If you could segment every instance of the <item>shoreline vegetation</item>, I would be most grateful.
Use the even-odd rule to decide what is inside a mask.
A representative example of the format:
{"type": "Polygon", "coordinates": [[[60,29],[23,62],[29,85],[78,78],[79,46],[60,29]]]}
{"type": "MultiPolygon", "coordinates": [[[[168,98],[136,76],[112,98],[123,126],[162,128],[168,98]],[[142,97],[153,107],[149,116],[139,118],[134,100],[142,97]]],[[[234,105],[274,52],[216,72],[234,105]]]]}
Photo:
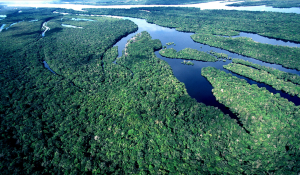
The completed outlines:
{"type": "Polygon", "coordinates": [[[293,83],[300,85],[300,76],[296,74],[280,71],[280,70],[264,66],[247,61],[246,61],[242,59],[236,59],[236,58],[232,60],[232,63],[235,63],[244,65],[255,68],[259,70],[263,70],[275,76],[276,76],[276,78],[285,80],[286,81],[291,81],[293,83]]]}
{"type": "Polygon", "coordinates": [[[181,62],[181,64],[190,65],[192,65],[193,67],[194,63],[193,62],[184,60],[185,61],[181,62]]]}
{"type": "MultiPolygon", "coordinates": [[[[230,74],[212,67],[207,67],[202,69],[201,73],[212,85],[214,89],[212,91],[218,101],[228,107],[235,113],[237,113],[244,127],[250,132],[254,139],[252,143],[239,139],[235,141],[249,144],[249,148],[256,148],[265,150],[264,157],[260,157],[261,162],[259,166],[269,167],[270,163],[276,164],[280,167],[285,166],[285,164],[293,159],[296,162],[294,155],[299,155],[299,150],[290,150],[299,147],[299,137],[294,135],[300,134],[297,123],[300,122],[299,115],[300,107],[291,102],[284,98],[280,97],[280,94],[273,94],[264,88],[260,88],[256,85],[250,85],[245,80],[235,77],[230,74]],[[264,161],[274,156],[273,153],[274,148],[277,150],[275,154],[277,158],[270,161],[264,161]],[[286,128],[284,130],[280,129],[282,127],[286,128]],[[280,153],[287,152],[281,155],[280,156],[280,153]]],[[[251,156],[247,158],[243,158],[239,156],[239,158],[249,161],[251,156]]],[[[296,163],[297,170],[299,168],[298,163],[296,163]]],[[[293,169],[289,172],[292,173],[293,169]]]]}
{"type": "Polygon", "coordinates": [[[227,50],[231,52],[246,56],[266,62],[278,64],[288,68],[300,70],[300,57],[299,59],[300,52],[300,48],[283,46],[277,46],[269,44],[258,43],[247,37],[230,38],[220,36],[196,34],[191,36],[193,40],[200,43],[227,50]]]}
{"type": "Polygon", "coordinates": [[[224,53],[219,53],[212,51],[209,52],[209,53],[215,56],[219,59],[226,58],[224,59],[229,59],[228,55],[224,53]]]}
{"type": "MultiPolygon", "coordinates": [[[[163,7],[146,7],[142,8],[122,9],[93,9],[85,8],[86,12],[80,12],[83,13],[89,13],[103,15],[112,15],[132,17],[145,19],[150,23],[154,23],[161,26],[175,28],[179,31],[188,32],[192,32],[199,35],[200,33],[213,35],[232,36],[238,35],[240,31],[257,34],[262,36],[276,39],[280,39],[285,41],[300,42],[300,35],[297,31],[300,26],[300,18],[299,14],[289,13],[263,12],[255,11],[218,10],[200,10],[197,8],[164,7],[163,7]],[[146,10],[150,12],[140,11],[142,10],[146,10]]],[[[61,9],[60,12],[74,12],[73,10],[61,9]]]]}
{"type": "Polygon", "coordinates": [[[221,10],[201,10],[194,8],[174,8],[154,7],[152,8],[120,9],[106,10],[108,9],[86,9],[88,13],[124,16],[146,19],[150,23],[154,23],[161,26],[175,28],[179,31],[196,33],[191,36],[194,41],[227,50],[239,54],[261,60],[266,62],[279,64],[285,67],[300,70],[300,59],[298,56],[300,53],[300,48],[295,48],[258,43],[249,38],[243,37],[234,38],[221,36],[233,36],[238,35],[239,31],[254,33],[265,37],[269,37],[282,40],[300,43],[300,33],[296,31],[300,28],[300,15],[270,12],[233,11],[221,10]],[[139,10],[146,10],[152,13],[146,12],[139,10]]]}
{"type": "Polygon", "coordinates": [[[159,54],[165,57],[171,58],[175,58],[191,60],[205,61],[210,62],[215,62],[219,60],[215,58],[215,57],[205,52],[202,52],[195,49],[187,48],[186,48],[182,50],[177,52],[175,49],[171,48],[164,48],[166,49],[161,49],[159,52],[159,54]]]}
{"type": "Polygon", "coordinates": [[[222,66],[226,69],[243,76],[246,77],[247,77],[255,81],[264,83],[271,86],[277,90],[281,90],[293,96],[297,96],[300,97],[300,86],[295,84],[291,82],[288,82],[282,79],[278,79],[276,76],[269,73],[263,70],[258,70],[244,65],[232,63],[222,66]]]}
{"type": "Polygon", "coordinates": [[[169,42],[165,44],[169,46],[171,45],[174,45],[175,47],[175,43],[173,42],[169,42]]]}
{"type": "Polygon", "coordinates": [[[84,27],[84,30],[63,28],[60,24],[62,15],[53,14],[52,10],[28,9],[19,14],[11,15],[5,20],[10,20],[10,16],[19,20],[24,18],[23,14],[32,19],[40,19],[36,22],[23,22],[13,26],[11,30],[0,33],[0,56],[1,62],[0,69],[2,73],[0,84],[0,118],[1,122],[0,133],[1,157],[0,165],[2,174],[82,174],[86,173],[105,174],[145,174],[161,172],[165,174],[170,173],[183,173],[188,172],[205,174],[229,171],[231,167],[222,155],[216,157],[215,152],[228,155],[223,148],[228,144],[234,144],[231,139],[247,134],[236,122],[216,108],[199,103],[187,94],[184,84],[177,80],[168,64],[156,57],[154,51],[162,48],[160,40],[152,40],[150,35],[146,32],[135,36],[135,41],[128,44],[126,52],[121,58],[117,59],[117,64],[112,63],[118,55],[117,47],[112,47],[119,37],[135,31],[136,25],[127,20],[114,19],[102,17],[93,17],[98,22],[78,21],[67,21],[71,25],[84,27]],[[44,21],[49,21],[47,25],[51,28],[43,39],[35,40],[41,33],[41,27],[44,21]],[[50,67],[62,76],[55,75],[41,65],[43,60],[47,60],[50,67]],[[225,143],[218,145],[221,132],[227,132],[225,143]],[[51,20],[43,18],[44,13],[50,14],[51,20]],[[220,168],[227,164],[227,169],[220,168]],[[215,128],[221,128],[217,133],[215,128]],[[71,84],[70,79],[75,85],[71,84]]]}
{"type": "MultiPolygon", "coordinates": [[[[64,9],[43,9],[27,8],[20,13],[16,10],[3,19],[3,23],[8,24],[26,19],[24,22],[13,25],[9,30],[0,32],[0,123],[0,171],[5,174],[187,174],[294,174],[300,171],[300,132],[299,128],[300,118],[300,106],[295,106],[292,102],[255,85],[251,85],[243,80],[212,67],[203,68],[200,73],[214,86],[212,91],[216,99],[236,113],[242,124],[217,108],[200,103],[188,95],[185,85],[174,76],[171,66],[167,62],[157,58],[155,54],[157,50],[173,57],[192,57],[214,61],[219,60],[208,53],[202,52],[187,48],[178,52],[173,49],[162,49],[161,41],[153,38],[145,31],[135,35],[126,45],[126,51],[118,60],[118,48],[112,46],[126,35],[137,31],[137,26],[132,21],[105,17],[93,17],[94,22],[84,21],[62,20],[63,15],[52,13],[64,9]],[[45,37],[41,38],[41,27],[45,21],[50,29],[45,37]],[[61,23],[66,21],[71,25],[85,28],[81,30],[61,27],[61,23]],[[44,59],[59,76],[52,73],[43,66],[44,59]],[[26,22],[37,18],[38,22],[26,22]]],[[[95,9],[84,13],[100,14],[104,13],[121,16],[143,17],[152,22],[186,31],[225,34],[234,34],[238,28],[246,28],[257,33],[266,32],[273,36],[277,26],[283,32],[281,38],[299,37],[300,34],[292,32],[299,26],[298,16],[256,12],[201,11],[193,8],[144,8],[140,9],[95,9]]],[[[294,78],[293,76],[270,71],[278,77],[294,78]]],[[[249,63],[243,63],[255,67],[259,66],[249,63]]]]}

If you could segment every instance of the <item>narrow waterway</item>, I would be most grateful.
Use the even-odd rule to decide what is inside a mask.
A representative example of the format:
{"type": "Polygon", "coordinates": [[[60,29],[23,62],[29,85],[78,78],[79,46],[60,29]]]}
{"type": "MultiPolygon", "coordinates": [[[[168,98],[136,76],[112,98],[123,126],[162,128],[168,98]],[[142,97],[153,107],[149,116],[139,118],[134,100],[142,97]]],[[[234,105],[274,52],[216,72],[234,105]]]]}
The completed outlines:
{"type": "Polygon", "coordinates": [[[42,26],[42,29],[44,29],[44,32],[42,33],[42,37],[44,37],[46,32],[51,29],[47,26],[48,21],[46,22],[44,22],[42,26]]]}
{"type": "Polygon", "coordinates": [[[2,24],[0,28],[0,31],[1,33],[4,28],[6,24],[2,24]]]}
{"type": "Polygon", "coordinates": [[[276,39],[269,38],[261,36],[257,34],[242,32],[240,32],[239,35],[235,36],[232,36],[232,38],[241,37],[245,37],[252,38],[252,40],[258,42],[266,44],[276,45],[281,46],[298,47],[300,47],[300,44],[298,43],[296,43],[288,41],[284,41],[276,39]]]}
{"type": "MultiPolygon", "coordinates": [[[[205,62],[192,60],[195,66],[190,66],[182,64],[183,59],[172,59],[161,56],[157,50],[155,53],[157,57],[167,62],[171,67],[175,76],[179,81],[184,83],[188,93],[191,97],[204,104],[217,107],[225,113],[230,115],[231,117],[235,118],[231,111],[222,104],[219,103],[213,95],[212,92],[213,87],[201,74],[201,69],[204,67],[210,66],[214,67],[238,77],[246,80],[250,84],[256,84],[260,87],[264,87],[268,90],[273,93],[280,93],[281,96],[291,101],[297,105],[300,105],[300,99],[297,97],[293,97],[287,94],[282,91],[278,91],[270,86],[263,83],[259,83],[250,79],[231,72],[223,68],[223,65],[227,65],[233,61],[230,60],[214,62],[205,62]]],[[[246,57],[221,49],[198,43],[193,41],[190,36],[195,33],[189,33],[179,32],[174,29],[159,26],[155,24],[151,24],[142,19],[124,17],[123,19],[130,20],[137,24],[139,28],[136,32],[129,35],[120,40],[120,41],[114,45],[118,46],[119,58],[122,54],[122,52],[128,40],[138,33],[143,31],[147,31],[152,37],[152,39],[157,39],[161,40],[162,44],[169,48],[173,48],[178,51],[187,48],[198,49],[196,50],[207,52],[214,51],[220,53],[224,53],[233,58],[238,58],[250,61],[254,63],[278,69],[285,72],[294,73],[300,75],[300,71],[285,68],[280,65],[272,64],[263,62],[252,58],[246,57]],[[166,43],[173,42],[176,44],[174,45],[167,46],[166,43]]],[[[258,35],[255,39],[255,41],[264,43],[264,41],[273,39],[263,37],[258,35]]],[[[278,42],[287,43],[286,45],[290,44],[283,41],[277,40],[278,42]]]]}
{"type": "Polygon", "coordinates": [[[83,27],[80,27],[66,24],[60,24],[64,27],[73,28],[78,28],[83,29],[83,27]]]}
{"type": "Polygon", "coordinates": [[[56,72],[55,72],[51,69],[46,61],[43,61],[44,67],[54,74],[56,74],[56,72]]]}
{"type": "MultiPolygon", "coordinates": [[[[213,87],[201,74],[201,69],[204,67],[211,66],[246,80],[250,84],[257,84],[257,86],[266,88],[268,90],[273,93],[279,93],[283,97],[291,101],[296,105],[300,105],[300,99],[297,97],[293,97],[287,94],[282,91],[278,91],[270,86],[263,83],[259,83],[250,79],[231,72],[223,68],[223,66],[232,62],[231,60],[212,62],[205,62],[192,60],[195,66],[189,66],[180,63],[184,61],[183,59],[171,59],[161,56],[157,51],[155,53],[157,57],[167,62],[171,67],[176,78],[180,81],[184,83],[188,93],[193,98],[207,105],[214,106],[220,109],[225,113],[230,115],[231,117],[236,118],[236,116],[227,108],[222,104],[219,103],[213,95],[212,92],[213,87]]],[[[152,37],[152,39],[158,39],[168,48],[173,48],[178,51],[187,48],[198,49],[196,50],[207,52],[213,51],[226,54],[232,58],[240,58],[257,64],[274,68],[283,71],[300,75],[300,71],[285,68],[280,65],[267,63],[251,58],[240,55],[221,49],[198,43],[193,41],[190,36],[195,33],[191,33],[179,32],[174,29],[159,26],[155,24],[151,24],[145,21],[147,20],[125,17],[117,17],[133,21],[133,22],[138,25],[138,31],[123,38],[114,45],[118,47],[119,57],[121,56],[127,42],[129,40],[135,35],[143,31],[147,31],[152,37]],[[174,42],[175,45],[166,46],[167,42],[174,42]]],[[[299,44],[265,37],[255,34],[240,32],[240,35],[233,37],[251,37],[254,41],[262,43],[293,47],[299,47],[299,44]]]]}

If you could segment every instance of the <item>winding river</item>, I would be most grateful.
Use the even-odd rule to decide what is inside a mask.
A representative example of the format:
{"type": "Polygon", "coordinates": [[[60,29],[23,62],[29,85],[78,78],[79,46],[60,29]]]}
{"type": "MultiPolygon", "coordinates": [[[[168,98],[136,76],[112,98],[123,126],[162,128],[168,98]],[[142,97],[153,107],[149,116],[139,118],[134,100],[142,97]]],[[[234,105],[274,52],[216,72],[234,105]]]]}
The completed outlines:
{"type": "Polygon", "coordinates": [[[47,24],[49,21],[45,22],[44,22],[42,26],[42,29],[44,29],[44,32],[42,33],[42,37],[44,37],[46,32],[51,29],[47,26],[47,24]]]}
{"type": "MultiPolygon", "coordinates": [[[[225,113],[229,115],[235,119],[235,115],[227,108],[222,104],[219,103],[213,95],[212,92],[213,87],[201,74],[201,70],[203,67],[212,66],[238,77],[244,79],[251,84],[256,84],[260,87],[264,87],[273,93],[280,93],[281,96],[293,102],[297,105],[300,105],[300,100],[297,96],[293,97],[287,94],[282,91],[278,91],[271,87],[263,83],[259,83],[250,79],[231,72],[223,68],[223,66],[232,62],[231,60],[212,62],[205,62],[192,60],[195,66],[189,66],[180,63],[185,59],[171,59],[162,56],[156,51],[155,53],[157,57],[167,62],[171,67],[176,78],[185,84],[188,94],[199,102],[201,102],[207,105],[214,106],[220,109],[225,113]]],[[[280,65],[272,64],[263,62],[252,58],[246,57],[221,49],[198,43],[193,41],[190,36],[195,33],[189,33],[179,32],[174,29],[159,26],[155,24],[151,24],[142,19],[124,17],[123,19],[131,20],[139,27],[138,31],[127,36],[114,45],[118,46],[119,58],[122,54],[122,52],[128,40],[135,35],[143,31],[147,31],[152,37],[152,39],[158,39],[168,48],[173,48],[178,51],[187,48],[197,49],[197,50],[206,52],[213,51],[226,54],[230,57],[234,58],[238,58],[250,61],[254,63],[278,69],[282,71],[293,73],[300,75],[300,71],[285,68],[280,65]],[[175,45],[166,46],[167,42],[174,42],[175,45]]],[[[252,34],[241,32],[239,36],[235,37],[251,37],[255,41],[269,44],[299,47],[300,45],[295,43],[272,39],[257,35],[258,34],[252,34]]]]}
{"type": "MultiPolygon", "coordinates": [[[[263,87],[273,93],[280,93],[281,96],[291,101],[296,105],[300,105],[300,99],[297,97],[293,97],[287,94],[282,91],[278,91],[271,87],[263,83],[259,83],[247,78],[231,72],[223,68],[223,65],[231,63],[231,60],[212,62],[192,61],[195,66],[189,66],[180,63],[184,61],[183,59],[170,59],[162,56],[156,51],[155,53],[157,57],[167,62],[171,67],[176,78],[183,83],[184,83],[188,93],[193,98],[207,105],[214,106],[220,109],[225,113],[230,115],[231,117],[236,118],[236,116],[227,108],[223,105],[219,103],[213,95],[212,92],[213,87],[205,78],[201,76],[201,69],[204,67],[211,66],[232,74],[240,78],[244,79],[251,84],[256,84],[260,87],[263,87]]],[[[162,43],[164,45],[169,42],[173,42],[176,44],[174,45],[167,46],[167,48],[173,48],[178,51],[187,48],[198,49],[196,50],[207,52],[214,51],[220,53],[224,53],[233,58],[238,58],[250,61],[254,63],[278,69],[283,71],[300,75],[300,71],[285,68],[280,65],[267,63],[251,58],[242,56],[225,50],[194,42],[190,37],[194,33],[189,33],[179,32],[174,29],[163,27],[153,24],[151,24],[142,19],[123,17],[123,19],[131,20],[138,25],[138,31],[123,38],[114,45],[118,46],[119,58],[122,54],[122,52],[128,40],[138,33],[146,30],[152,37],[152,39],[159,39],[162,43]]],[[[229,3],[211,2],[209,3],[204,3],[200,4],[182,5],[186,7],[198,7],[202,9],[248,10],[253,11],[267,11],[289,13],[295,13],[300,14],[300,8],[294,8],[282,9],[263,6],[245,7],[229,7],[225,5],[229,3]]],[[[268,38],[254,34],[241,32],[237,37],[251,37],[254,41],[263,43],[293,47],[299,47],[300,44],[268,38]]],[[[127,7],[123,6],[94,6],[74,5],[68,4],[68,6],[55,4],[54,6],[48,5],[42,7],[70,8],[77,10],[81,10],[84,8],[131,8],[132,6],[127,7]]],[[[49,29],[45,26],[46,29],[44,33],[49,29]]],[[[149,5],[144,7],[150,7],[149,5]]]]}

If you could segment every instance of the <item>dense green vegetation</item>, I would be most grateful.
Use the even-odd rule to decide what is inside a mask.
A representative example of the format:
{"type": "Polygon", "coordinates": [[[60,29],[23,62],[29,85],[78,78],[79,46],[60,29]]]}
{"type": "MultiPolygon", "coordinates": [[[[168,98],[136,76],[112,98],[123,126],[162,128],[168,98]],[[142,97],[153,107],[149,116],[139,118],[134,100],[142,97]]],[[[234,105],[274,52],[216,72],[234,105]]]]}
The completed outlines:
{"type": "Polygon", "coordinates": [[[299,57],[300,49],[259,43],[247,38],[240,37],[236,38],[217,36],[218,35],[225,35],[230,36],[237,35],[239,31],[255,33],[264,36],[279,39],[300,42],[300,36],[298,30],[300,26],[300,15],[289,13],[289,14],[269,12],[232,11],[220,10],[201,10],[194,8],[137,8],[135,9],[87,9],[88,13],[105,14],[109,14],[142,18],[146,19],[148,22],[157,24],[163,26],[175,28],[180,31],[191,32],[195,32],[196,34],[192,35],[192,39],[198,42],[228,50],[242,55],[252,57],[267,62],[279,64],[289,68],[294,68],[300,70],[299,57]],[[146,10],[150,12],[140,11],[142,10],[146,10]]]}
{"type": "Polygon", "coordinates": [[[64,18],[54,19],[47,23],[47,26],[52,29],[45,34],[48,36],[43,38],[43,50],[45,55],[45,59],[53,71],[60,75],[63,75],[80,87],[99,88],[99,84],[96,82],[104,81],[104,75],[101,58],[105,52],[110,47],[124,36],[137,30],[137,25],[128,20],[120,20],[113,18],[91,18],[96,21],[76,21],[68,20],[73,16],[64,16],[64,18]],[[61,26],[61,23],[81,27],[84,29],[65,28],[61,26]],[[50,33],[58,30],[61,32],[50,33]],[[72,48],[74,49],[67,49],[72,48]]]}
{"type": "Polygon", "coordinates": [[[295,47],[279,46],[272,45],[259,43],[254,41],[250,38],[244,37],[239,37],[235,38],[210,35],[201,34],[197,34],[191,36],[194,41],[210,45],[211,46],[217,47],[228,50],[235,53],[250,57],[267,62],[279,64],[285,67],[300,70],[300,60],[299,56],[300,52],[300,48],[295,47]]]}
{"type": "Polygon", "coordinates": [[[227,65],[222,66],[225,68],[233,72],[252,79],[258,82],[262,82],[266,84],[270,85],[277,90],[282,90],[293,96],[296,95],[299,97],[300,97],[300,86],[295,84],[291,82],[288,82],[282,79],[278,79],[277,76],[274,75],[267,72],[263,70],[259,70],[239,64],[231,63],[227,65]]]}
{"type": "Polygon", "coordinates": [[[296,7],[300,7],[300,4],[298,0],[283,0],[285,1],[279,0],[262,0],[258,1],[248,0],[243,1],[245,2],[240,2],[232,4],[226,5],[229,6],[233,6],[237,7],[244,6],[259,6],[263,5],[270,6],[277,8],[285,8],[296,7]]]}
{"type": "MultiPolygon", "coordinates": [[[[295,174],[300,171],[299,158],[299,108],[287,101],[262,89],[249,90],[255,97],[240,95],[247,92],[242,89],[248,85],[230,76],[209,68],[203,70],[215,88],[219,82],[223,89],[227,88],[222,97],[218,95],[217,99],[238,99],[234,107],[227,105],[231,108],[236,108],[243,123],[248,132],[235,121],[214,107],[198,103],[187,94],[185,86],[174,77],[171,67],[164,61],[155,56],[154,51],[161,49],[163,44],[158,40],[153,40],[146,31],[138,34],[128,41],[122,57],[118,58],[117,47],[112,47],[122,36],[135,31],[137,26],[132,21],[99,17],[86,17],[96,21],[69,21],[68,17],[37,9],[25,10],[28,19],[40,19],[36,22],[21,22],[0,33],[0,134],[0,173],[5,174],[187,174],[295,174]],[[47,25],[52,29],[47,31],[45,37],[41,38],[41,27],[44,21],[49,21],[47,25]],[[43,67],[42,60],[47,61],[52,69],[60,75],[53,74],[43,67]],[[83,29],[63,28],[62,23],[83,27],[83,29]],[[227,90],[234,92],[234,85],[241,90],[236,94],[226,96],[227,90]],[[228,76],[228,81],[223,80],[228,76]]],[[[6,22],[23,20],[23,14],[14,13],[8,17],[6,22]]]]}
{"type": "Polygon", "coordinates": [[[190,61],[185,61],[185,59],[182,63],[181,61],[181,64],[190,65],[194,65],[194,63],[190,61]]]}
{"type": "MultiPolygon", "coordinates": [[[[8,30],[0,34],[1,54],[1,90],[0,116],[1,128],[0,143],[1,147],[0,166],[2,174],[61,174],[85,174],[89,173],[108,174],[125,174],[132,173],[137,174],[160,173],[204,173],[231,172],[238,171],[234,165],[226,165],[228,161],[219,154],[225,154],[223,147],[233,142],[232,137],[238,137],[247,134],[234,120],[213,107],[209,107],[199,103],[189,97],[183,85],[173,75],[169,64],[155,57],[154,50],[162,48],[159,40],[152,40],[148,33],[139,34],[127,46],[127,55],[117,59],[117,64],[112,63],[118,55],[116,47],[106,50],[104,54],[87,60],[72,73],[79,74],[78,78],[85,78],[88,85],[78,83],[73,78],[75,86],[70,83],[70,76],[62,70],[69,69],[68,65],[62,61],[66,68],[56,69],[62,72],[60,76],[53,74],[42,66],[42,61],[62,50],[56,49],[50,54],[49,47],[56,44],[48,39],[58,40],[65,33],[79,37],[74,29],[60,28],[55,17],[49,23],[51,30],[47,32],[45,37],[37,40],[41,33],[40,29],[42,22],[26,23],[19,23],[15,25],[13,30],[8,30]],[[225,138],[224,143],[220,146],[220,138],[221,132],[227,132],[225,138]],[[101,76],[88,79],[97,70],[101,76]],[[221,126],[227,127],[215,132],[221,126]],[[82,69],[88,72],[81,75],[82,69]],[[98,67],[94,67],[95,62],[99,63],[98,67]],[[25,24],[28,27],[19,27],[25,24]],[[6,43],[11,42],[11,46],[6,43]]],[[[84,29],[93,31],[94,25],[100,25],[107,24],[109,28],[101,33],[105,36],[113,31],[127,32],[131,22],[127,21],[100,18],[93,24],[75,23],[82,25],[84,29]],[[114,23],[118,24],[127,23],[122,29],[114,27],[114,23]]],[[[70,40],[66,49],[70,52],[69,61],[77,60],[71,56],[80,47],[70,38],[66,38],[70,40]]],[[[94,42],[93,35],[88,35],[80,42],[94,42]]],[[[92,46],[93,50],[82,51],[95,53],[98,49],[92,46]]],[[[118,35],[113,35],[111,40],[117,39],[118,35]]],[[[50,66],[56,68],[49,58],[50,66]]]]}
{"type": "Polygon", "coordinates": [[[300,85],[300,76],[296,74],[280,71],[280,70],[264,66],[247,61],[246,61],[242,59],[233,59],[232,62],[235,63],[241,64],[255,68],[259,70],[263,70],[275,76],[276,76],[276,78],[285,80],[286,81],[290,81],[292,82],[300,85]]]}
{"type": "Polygon", "coordinates": [[[169,42],[165,44],[169,46],[171,45],[175,45],[174,42],[169,42]]]}
{"type": "Polygon", "coordinates": [[[159,54],[165,57],[172,58],[188,59],[191,60],[207,61],[214,62],[218,60],[213,56],[207,53],[201,51],[195,50],[197,49],[186,48],[182,50],[177,52],[175,49],[172,48],[168,49],[166,48],[159,51],[159,54]]]}
{"type": "Polygon", "coordinates": [[[217,57],[218,59],[223,58],[229,59],[227,54],[223,53],[219,53],[212,51],[209,52],[209,53],[217,57]]]}
{"type": "MultiPolygon", "coordinates": [[[[242,122],[244,127],[252,133],[254,140],[250,143],[249,148],[255,147],[261,149],[264,153],[255,156],[261,157],[261,161],[256,165],[265,167],[267,170],[273,162],[279,166],[281,166],[286,163],[290,163],[298,167],[292,171],[298,172],[299,164],[298,160],[299,153],[299,131],[297,123],[299,123],[299,106],[296,106],[291,102],[283,98],[281,98],[279,94],[272,94],[264,88],[260,88],[255,85],[250,85],[244,80],[231,75],[212,67],[206,67],[208,68],[203,68],[201,74],[206,77],[213,86],[213,93],[219,101],[236,113],[242,122]],[[271,160],[275,153],[278,157],[272,160],[271,160]]],[[[249,159],[238,158],[242,161],[249,161],[249,159]]],[[[237,142],[243,142],[243,140],[238,139],[237,142]]],[[[282,173],[276,172],[277,175],[282,173]]],[[[254,173],[246,173],[250,175],[254,173]]],[[[284,174],[288,172],[281,172],[284,174]]]]}
{"type": "MultiPolygon", "coordinates": [[[[145,19],[149,22],[162,26],[174,28],[179,31],[192,32],[202,34],[222,35],[231,36],[238,35],[240,30],[241,31],[260,34],[258,35],[279,39],[300,42],[300,34],[298,30],[300,26],[300,15],[292,13],[261,12],[257,11],[214,10],[201,10],[198,8],[172,8],[157,7],[153,8],[143,8],[121,9],[84,9],[88,12],[80,12],[83,13],[102,14],[124,16],[141,18],[145,19]]],[[[60,11],[72,12],[72,10],[61,9],[60,11]]]]}

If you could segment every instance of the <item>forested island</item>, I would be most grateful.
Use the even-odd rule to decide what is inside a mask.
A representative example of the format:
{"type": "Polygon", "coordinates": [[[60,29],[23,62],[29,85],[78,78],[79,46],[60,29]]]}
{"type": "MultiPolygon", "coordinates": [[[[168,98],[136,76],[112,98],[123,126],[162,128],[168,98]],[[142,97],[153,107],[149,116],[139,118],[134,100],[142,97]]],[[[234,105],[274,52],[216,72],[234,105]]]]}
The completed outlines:
{"type": "Polygon", "coordinates": [[[134,17],[146,19],[148,22],[157,24],[163,26],[174,28],[179,31],[189,32],[193,32],[196,34],[191,36],[194,41],[220,48],[236,53],[247,56],[267,62],[280,64],[286,67],[300,70],[299,59],[300,49],[283,46],[279,46],[254,42],[251,38],[240,37],[236,38],[221,36],[232,36],[237,35],[239,31],[254,33],[264,36],[289,41],[300,42],[300,35],[298,31],[300,16],[296,14],[290,14],[266,12],[237,11],[215,10],[201,10],[194,8],[172,8],[159,7],[155,8],[143,8],[121,9],[87,9],[87,13],[102,14],[134,17]],[[149,11],[150,12],[141,11],[141,9],[149,11]]]}
{"type": "Polygon", "coordinates": [[[217,58],[207,53],[203,52],[193,49],[187,48],[182,50],[178,52],[175,49],[171,48],[169,49],[163,49],[159,51],[159,54],[166,57],[171,58],[178,58],[194,60],[205,61],[209,61],[213,62],[217,61],[217,58]]]}
{"type": "MultiPolygon", "coordinates": [[[[300,132],[299,127],[300,108],[293,103],[282,97],[256,85],[251,85],[244,80],[213,67],[202,68],[197,76],[203,76],[213,87],[212,92],[217,101],[229,108],[237,117],[233,118],[216,107],[200,103],[190,96],[184,84],[176,78],[170,65],[158,56],[180,59],[194,60],[186,64],[206,61],[216,64],[218,59],[229,59],[227,54],[219,52],[204,52],[190,48],[186,48],[178,51],[172,48],[164,48],[160,40],[154,38],[146,31],[136,33],[127,42],[122,55],[118,58],[118,47],[114,45],[124,37],[138,30],[138,26],[131,20],[92,15],[109,15],[142,18],[158,25],[175,28],[180,31],[196,33],[190,37],[196,41],[268,62],[280,64],[286,67],[300,69],[298,56],[299,48],[295,48],[255,43],[252,39],[225,37],[237,35],[241,30],[279,39],[300,42],[299,25],[300,15],[278,13],[214,10],[201,10],[194,8],[143,8],[121,9],[86,9],[80,12],[66,9],[58,9],[24,8],[20,14],[19,8],[6,13],[7,17],[0,21],[0,26],[4,25],[10,28],[0,31],[0,123],[0,170],[1,174],[296,174],[300,172],[300,132]],[[62,24],[74,26],[81,28],[66,28],[62,24]],[[45,61],[53,72],[44,67],[45,61]],[[58,12],[69,12],[64,15],[58,12]]],[[[293,95],[298,95],[299,76],[234,58],[232,62],[224,67],[243,76],[275,86],[284,85],[282,89],[293,95]]],[[[196,66],[181,65],[192,69],[196,66]]],[[[174,43],[167,46],[175,47],[174,43]]]]}
{"type": "MultiPolygon", "coordinates": [[[[291,82],[286,81],[283,79],[277,78],[277,76],[267,72],[263,70],[258,70],[244,65],[231,63],[229,64],[224,66],[224,68],[229,70],[240,75],[250,78],[258,82],[262,82],[266,84],[270,85],[276,89],[277,90],[282,90],[293,96],[296,95],[299,97],[300,95],[300,86],[295,84],[291,82]]],[[[299,77],[298,75],[294,75],[295,77],[299,77]]]]}

